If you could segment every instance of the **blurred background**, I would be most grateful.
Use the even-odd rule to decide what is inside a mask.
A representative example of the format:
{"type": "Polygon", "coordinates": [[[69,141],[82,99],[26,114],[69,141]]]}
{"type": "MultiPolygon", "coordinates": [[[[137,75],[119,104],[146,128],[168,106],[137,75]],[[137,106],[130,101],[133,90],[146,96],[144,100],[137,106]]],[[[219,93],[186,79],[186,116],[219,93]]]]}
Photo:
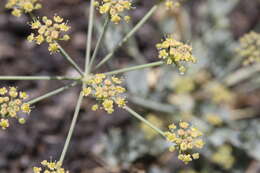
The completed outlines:
{"type": "MultiPolygon", "coordinates": [[[[111,61],[101,68],[98,72],[104,72],[128,66],[156,61],[158,55],[155,45],[168,33],[172,33],[183,42],[192,45],[194,54],[198,59],[198,63],[190,65],[185,75],[180,75],[176,68],[168,66],[126,73],[123,77],[128,91],[129,105],[160,128],[166,130],[170,123],[185,120],[196,126],[205,133],[206,146],[200,152],[202,158],[187,165],[177,159],[177,153],[168,152],[168,143],[145,125],[136,120],[123,110],[117,109],[113,115],[107,115],[102,111],[89,111],[94,102],[85,98],[80,114],[78,123],[63,166],[73,173],[202,173],[260,173],[260,77],[260,64],[254,64],[248,67],[241,65],[243,60],[237,55],[236,51],[239,46],[239,38],[250,31],[260,32],[260,0],[187,0],[180,8],[169,12],[162,6],[125,46],[119,50],[111,61]]],[[[72,117],[80,87],[76,87],[34,105],[33,110],[25,125],[20,125],[15,121],[11,121],[11,127],[4,131],[0,130],[0,173],[32,173],[31,168],[43,160],[55,159],[59,158],[72,117]]],[[[4,9],[5,0],[0,2],[0,75],[72,75],[76,73],[59,54],[50,55],[46,45],[37,46],[26,41],[26,37],[30,34],[29,17],[25,16],[18,18],[11,16],[10,12],[4,9]]],[[[57,14],[67,19],[72,27],[70,35],[72,39],[63,46],[76,62],[83,67],[84,59],[89,3],[81,0],[56,0],[54,1],[42,1],[43,8],[35,13],[40,16],[50,16],[57,14]]],[[[117,43],[145,14],[156,1],[151,0],[139,1],[135,0],[133,5],[137,8],[131,12],[132,24],[110,25],[106,38],[98,55],[98,61],[105,56],[117,43]]],[[[30,99],[39,96],[64,85],[65,81],[1,81],[1,86],[16,86],[30,94],[30,99]]],[[[96,13],[93,47],[102,28],[104,18],[96,13]]]]}

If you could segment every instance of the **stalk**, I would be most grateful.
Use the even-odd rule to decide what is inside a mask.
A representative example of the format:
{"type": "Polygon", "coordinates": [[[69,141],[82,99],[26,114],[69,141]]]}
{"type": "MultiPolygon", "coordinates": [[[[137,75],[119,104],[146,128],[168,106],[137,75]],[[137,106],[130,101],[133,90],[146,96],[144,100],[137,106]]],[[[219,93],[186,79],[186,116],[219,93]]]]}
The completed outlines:
{"type": "Polygon", "coordinates": [[[90,68],[89,66],[90,69],[88,70],[91,70],[91,68],[95,59],[97,55],[97,53],[99,49],[104,38],[106,32],[108,28],[110,21],[110,19],[109,14],[106,19],[105,23],[101,32],[101,34],[96,45],[94,52],[91,58],[90,65],[89,64],[90,68]]]}
{"type": "Polygon", "coordinates": [[[88,28],[88,35],[87,39],[86,52],[85,70],[85,74],[88,73],[89,69],[89,67],[88,67],[90,62],[91,50],[92,36],[93,28],[94,12],[94,0],[91,0],[90,7],[89,21],[88,28]]]}
{"type": "Polygon", "coordinates": [[[158,5],[154,5],[148,12],[138,23],[129,33],[125,36],[111,52],[107,55],[105,57],[96,67],[95,69],[99,68],[101,66],[105,63],[110,59],[111,59],[116,51],[123,46],[123,44],[127,42],[129,38],[133,36],[145,23],[153,14],[156,10],[158,7],[158,5]]]}
{"type": "Polygon", "coordinates": [[[150,127],[158,133],[164,137],[164,132],[155,126],[144,118],[139,114],[129,107],[127,106],[123,107],[133,116],[141,121],[150,127]]]}
{"type": "Polygon", "coordinates": [[[106,75],[113,75],[126,72],[137,70],[143,69],[151,67],[159,66],[165,63],[163,61],[159,61],[157,62],[149,63],[147,64],[139,65],[131,67],[129,67],[121,69],[108,72],[104,73],[106,75]]]}
{"type": "Polygon", "coordinates": [[[80,93],[76,106],[72,121],[70,127],[68,134],[66,138],[66,140],[63,148],[62,153],[60,157],[59,162],[63,163],[64,159],[68,149],[69,143],[70,145],[71,138],[73,134],[75,127],[78,117],[80,109],[81,104],[83,99],[83,95],[84,94],[80,93]]]}
{"type": "Polygon", "coordinates": [[[74,77],[58,76],[0,76],[0,80],[14,80],[12,81],[21,80],[80,80],[80,78],[78,77],[74,77]]]}
{"type": "Polygon", "coordinates": [[[40,101],[50,97],[58,94],[77,85],[78,82],[74,82],[72,83],[71,83],[62,87],[52,91],[48,93],[41,96],[35,98],[27,102],[29,104],[34,104],[40,101]]]}
{"type": "Polygon", "coordinates": [[[84,73],[81,69],[76,63],[68,54],[61,46],[58,42],[56,42],[58,45],[60,51],[63,56],[75,70],[82,76],[84,76],[84,73]]]}

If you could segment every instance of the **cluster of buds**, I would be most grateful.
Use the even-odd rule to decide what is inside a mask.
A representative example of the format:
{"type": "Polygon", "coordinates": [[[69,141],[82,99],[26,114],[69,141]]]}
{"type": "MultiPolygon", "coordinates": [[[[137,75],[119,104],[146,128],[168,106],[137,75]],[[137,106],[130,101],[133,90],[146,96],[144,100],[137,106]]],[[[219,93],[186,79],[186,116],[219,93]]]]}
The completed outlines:
{"type": "Polygon", "coordinates": [[[200,138],[202,135],[202,131],[201,133],[198,129],[191,127],[190,127],[189,123],[185,122],[179,122],[178,127],[174,124],[169,125],[169,131],[165,132],[165,136],[169,142],[174,143],[174,145],[170,146],[169,150],[172,152],[174,151],[178,151],[179,155],[178,154],[178,158],[186,164],[194,159],[198,159],[199,157],[199,153],[191,153],[191,150],[197,148],[201,149],[204,145],[204,141],[200,138]]]}
{"type": "Polygon", "coordinates": [[[221,126],[223,124],[223,120],[222,119],[219,115],[210,113],[206,115],[206,121],[210,124],[214,126],[221,126]]]}
{"type": "Polygon", "coordinates": [[[249,33],[244,35],[241,39],[240,37],[240,48],[238,49],[238,53],[241,57],[245,58],[244,63],[243,61],[244,65],[246,65],[251,64],[255,62],[260,62],[260,34],[252,31],[252,32],[249,33]]]}
{"type": "Polygon", "coordinates": [[[213,162],[221,166],[225,169],[229,169],[232,168],[233,164],[235,163],[235,159],[233,155],[232,154],[232,147],[230,145],[224,144],[224,145],[219,147],[217,151],[214,153],[213,154],[211,157],[212,162],[213,162]]]}
{"type": "Polygon", "coordinates": [[[223,85],[219,83],[215,82],[211,82],[213,83],[210,83],[207,89],[209,93],[209,95],[212,101],[217,104],[230,104],[234,102],[235,96],[233,92],[232,92],[227,88],[223,85]]]}
{"type": "Polygon", "coordinates": [[[29,114],[31,111],[30,105],[29,104],[24,102],[24,100],[28,98],[28,94],[27,96],[26,92],[18,92],[16,87],[10,87],[9,89],[5,87],[2,88],[0,88],[0,114],[1,118],[0,121],[0,125],[2,129],[5,129],[9,127],[9,122],[8,118],[13,118],[18,119],[19,123],[23,124],[25,123],[25,119],[23,118],[21,118],[17,115],[19,111],[21,111],[26,114],[29,114]]]}
{"type": "Polygon", "coordinates": [[[95,98],[99,103],[92,106],[92,110],[95,111],[99,109],[104,109],[107,113],[111,114],[114,110],[114,104],[118,105],[118,107],[124,107],[126,103],[125,98],[121,96],[126,90],[124,87],[120,86],[121,82],[122,84],[122,80],[118,78],[113,76],[109,77],[104,74],[98,74],[91,76],[85,81],[87,86],[87,87],[82,90],[84,96],[91,96],[95,98]]]}
{"type": "Polygon", "coordinates": [[[174,39],[173,36],[169,35],[167,38],[160,43],[156,45],[156,46],[159,51],[159,58],[164,60],[166,63],[167,64],[173,64],[173,63],[178,67],[180,72],[184,73],[186,70],[186,69],[182,64],[181,66],[181,62],[190,62],[194,63],[196,62],[196,58],[192,55],[192,50],[191,46],[188,45],[174,39]]]}
{"type": "Polygon", "coordinates": [[[36,30],[37,30],[37,34],[32,33],[28,36],[27,40],[31,42],[32,41],[34,41],[39,45],[45,42],[47,42],[49,45],[48,50],[52,53],[58,52],[59,50],[59,46],[57,43],[57,41],[62,40],[66,41],[70,39],[69,35],[65,34],[63,34],[63,32],[67,32],[70,28],[64,20],[64,19],[59,16],[54,15],[53,19],[48,19],[46,16],[42,17],[42,20],[38,19],[33,21],[31,24],[31,29],[36,30]]]}
{"type": "Polygon", "coordinates": [[[8,0],[7,4],[6,2],[5,8],[13,10],[12,11],[12,15],[17,16],[15,17],[19,17],[24,13],[29,13],[33,11],[34,10],[40,9],[43,6],[37,1],[39,0],[8,0]]]}
{"type": "Polygon", "coordinates": [[[67,171],[63,168],[60,166],[62,166],[61,162],[51,162],[53,161],[47,162],[49,161],[45,160],[41,162],[42,167],[34,167],[33,170],[34,173],[69,173],[69,171],[67,171]]]}
{"type": "Polygon", "coordinates": [[[176,8],[180,6],[180,3],[178,1],[174,0],[166,0],[165,3],[164,3],[167,9],[172,9],[176,8]]]}
{"type": "Polygon", "coordinates": [[[132,4],[130,1],[126,0],[101,0],[101,2],[95,1],[95,5],[98,9],[101,14],[106,14],[110,15],[110,18],[113,23],[118,24],[122,19],[122,18],[127,22],[129,22],[131,18],[131,17],[126,15],[122,17],[124,11],[132,9],[132,4]]]}

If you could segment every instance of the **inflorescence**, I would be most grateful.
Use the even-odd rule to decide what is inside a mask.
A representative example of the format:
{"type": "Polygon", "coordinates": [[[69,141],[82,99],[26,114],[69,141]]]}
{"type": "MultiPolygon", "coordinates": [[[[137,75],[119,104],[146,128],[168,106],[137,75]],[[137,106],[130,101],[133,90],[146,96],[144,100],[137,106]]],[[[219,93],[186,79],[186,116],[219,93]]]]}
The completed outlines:
{"type": "Polygon", "coordinates": [[[201,132],[196,128],[190,127],[189,123],[185,122],[180,122],[178,126],[178,127],[174,124],[169,125],[169,131],[165,132],[165,136],[169,142],[174,143],[174,145],[170,146],[169,150],[172,152],[174,151],[178,151],[179,152],[178,159],[182,160],[185,164],[192,161],[194,159],[198,159],[199,157],[199,153],[191,153],[191,150],[197,148],[201,149],[204,145],[203,141],[200,137],[202,136],[202,132],[201,132]]]}
{"type": "Polygon", "coordinates": [[[53,161],[47,162],[49,161],[45,160],[41,162],[42,167],[34,167],[33,170],[34,173],[69,173],[69,171],[67,171],[63,168],[62,167],[61,168],[62,164],[61,162],[51,162],[53,161]]]}
{"type": "Polygon", "coordinates": [[[5,88],[7,87],[3,87],[1,88],[0,89],[0,107],[1,105],[0,111],[1,117],[0,121],[0,125],[2,129],[5,129],[9,127],[9,122],[8,118],[13,118],[18,119],[19,123],[23,124],[25,123],[25,119],[21,117],[18,116],[18,112],[21,111],[26,114],[29,114],[31,111],[30,104],[24,102],[28,97],[29,96],[25,93],[27,92],[18,92],[17,88],[15,87],[5,88]]]}
{"type": "Polygon", "coordinates": [[[48,50],[52,53],[58,52],[59,50],[59,46],[57,42],[57,41],[62,40],[66,41],[70,39],[69,35],[65,34],[63,34],[63,32],[67,32],[70,28],[64,20],[64,19],[59,16],[54,15],[53,19],[48,19],[46,16],[42,17],[42,20],[38,19],[31,22],[31,29],[36,30],[37,30],[37,34],[32,33],[28,36],[27,40],[30,41],[34,41],[39,45],[45,42],[47,42],[49,45],[48,50]]]}
{"type": "Polygon", "coordinates": [[[109,15],[112,22],[116,24],[120,23],[122,19],[122,18],[127,22],[129,22],[131,18],[131,17],[127,15],[123,15],[124,11],[133,9],[132,4],[129,0],[101,0],[101,2],[95,1],[95,5],[98,9],[101,14],[107,14],[109,15]]]}
{"type": "Polygon", "coordinates": [[[24,13],[29,13],[33,11],[34,10],[36,10],[42,8],[42,5],[37,1],[39,0],[8,0],[8,1],[5,6],[5,8],[13,10],[12,11],[12,15],[17,16],[15,17],[19,17],[24,13]]]}
{"type": "Polygon", "coordinates": [[[241,38],[240,39],[240,47],[238,50],[238,55],[246,59],[244,61],[243,64],[246,65],[251,64],[255,62],[260,62],[260,34],[252,31],[252,32],[246,34],[241,38]]]}
{"type": "Polygon", "coordinates": [[[164,60],[166,63],[167,64],[173,64],[173,63],[178,67],[180,72],[182,72],[182,73],[186,71],[186,68],[180,63],[183,62],[190,62],[194,63],[196,62],[196,58],[192,55],[192,48],[188,45],[176,40],[171,36],[168,36],[167,38],[160,43],[156,45],[156,46],[159,51],[159,58],[164,60]]]}
{"type": "Polygon", "coordinates": [[[113,76],[109,77],[104,74],[95,74],[97,75],[90,76],[85,82],[87,86],[87,87],[82,90],[84,96],[91,96],[95,98],[99,103],[92,106],[92,110],[95,111],[99,109],[104,109],[107,113],[111,114],[114,110],[114,104],[118,105],[118,107],[124,107],[126,103],[126,102],[125,98],[121,95],[127,90],[125,88],[121,86],[122,80],[118,78],[113,76]]]}

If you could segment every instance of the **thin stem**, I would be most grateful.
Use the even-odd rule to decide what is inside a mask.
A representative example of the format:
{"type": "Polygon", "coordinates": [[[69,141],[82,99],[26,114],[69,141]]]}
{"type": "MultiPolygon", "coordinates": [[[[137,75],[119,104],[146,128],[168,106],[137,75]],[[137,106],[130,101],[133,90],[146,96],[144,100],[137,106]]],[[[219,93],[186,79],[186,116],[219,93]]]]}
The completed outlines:
{"type": "Polygon", "coordinates": [[[123,44],[127,42],[129,38],[133,36],[140,28],[141,27],[144,25],[147,20],[151,17],[158,7],[158,5],[154,5],[148,12],[139,22],[129,33],[125,36],[111,52],[107,55],[105,57],[96,67],[96,69],[103,65],[105,63],[111,58],[112,58],[114,54],[119,48],[123,46],[123,44]]]}
{"type": "Polygon", "coordinates": [[[13,81],[18,80],[80,80],[80,78],[78,77],[74,77],[58,76],[0,76],[0,80],[15,80],[13,81]]]}
{"type": "Polygon", "coordinates": [[[132,115],[136,118],[138,119],[150,127],[161,135],[164,136],[164,132],[155,126],[140,115],[132,109],[130,107],[126,106],[124,108],[132,115]]]}
{"type": "Polygon", "coordinates": [[[72,121],[70,127],[65,143],[63,148],[62,153],[60,157],[60,160],[58,160],[62,163],[63,162],[68,149],[69,143],[70,145],[71,138],[73,134],[78,117],[81,105],[83,99],[83,95],[84,94],[80,93],[76,106],[72,121]]]}
{"type": "Polygon", "coordinates": [[[97,55],[97,53],[99,49],[104,38],[106,32],[108,28],[110,21],[110,19],[108,15],[105,22],[105,23],[101,32],[101,34],[98,40],[93,54],[91,58],[89,70],[91,70],[91,68],[95,59],[97,55]]]}
{"type": "Polygon", "coordinates": [[[89,17],[88,30],[87,44],[86,47],[86,54],[85,69],[85,73],[88,73],[89,69],[88,67],[90,62],[91,47],[92,37],[93,28],[94,14],[94,0],[91,0],[90,9],[89,17]]]}
{"type": "Polygon", "coordinates": [[[147,64],[139,65],[131,67],[129,67],[121,69],[108,72],[107,72],[103,74],[109,75],[113,75],[126,72],[137,70],[143,69],[151,67],[159,66],[165,63],[163,61],[159,61],[157,62],[149,63],[147,64]]]}
{"type": "Polygon", "coordinates": [[[63,92],[63,91],[73,87],[77,85],[78,82],[74,82],[72,83],[71,83],[62,87],[52,91],[39,97],[37,97],[27,102],[27,103],[32,104],[34,104],[40,101],[50,97],[58,94],[59,93],[63,92]]]}
{"type": "Polygon", "coordinates": [[[66,60],[71,64],[69,65],[72,65],[77,72],[82,76],[84,76],[84,73],[81,69],[76,63],[68,54],[61,46],[60,44],[56,42],[58,45],[59,49],[61,52],[61,53],[66,60]]]}

